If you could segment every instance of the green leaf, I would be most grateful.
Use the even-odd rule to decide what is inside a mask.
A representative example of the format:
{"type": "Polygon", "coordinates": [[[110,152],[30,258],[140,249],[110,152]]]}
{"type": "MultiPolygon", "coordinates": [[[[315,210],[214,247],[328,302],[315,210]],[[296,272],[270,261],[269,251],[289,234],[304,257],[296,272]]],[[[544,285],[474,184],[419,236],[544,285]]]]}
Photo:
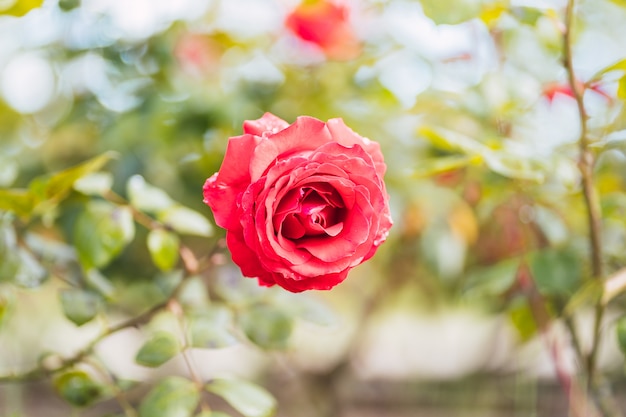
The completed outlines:
{"type": "Polygon", "coordinates": [[[515,280],[519,266],[519,259],[508,259],[489,266],[471,272],[467,279],[467,284],[468,292],[490,297],[501,295],[512,287],[515,282],[515,280]]]}
{"type": "Polygon", "coordinates": [[[135,231],[132,213],[129,207],[118,206],[102,201],[92,201],[87,206],[86,210],[79,216],[74,229],[74,243],[79,254],[79,258],[85,269],[98,268],[104,267],[120,253],[133,238],[135,231]]]}
{"type": "Polygon", "coordinates": [[[102,195],[109,191],[113,184],[113,176],[111,173],[103,172],[95,172],[86,175],[83,177],[76,180],[73,185],[74,189],[86,195],[102,195]]]}
{"type": "Polygon", "coordinates": [[[197,417],[231,417],[230,415],[222,412],[216,411],[204,411],[194,416],[197,417]]]}
{"type": "Polygon", "coordinates": [[[247,337],[255,344],[265,349],[283,349],[287,346],[288,340],[291,334],[293,325],[291,317],[274,307],[263,304],[257,304],[243,311],[239,317],[239,322],[247,337]]]}
{"type": "Polygon", "coordinates": [[[233,323],[233,317],[232,313],[228,308],[217,306],[212,306],[200,311],[194,312],[188,317],[188,327],[190,342],[193,347],[204,348],[219,348],[231,346],[239,342],[237,338],[232,331],[233,323]]]}
{"type": "Polygon", "coordinates": [[[165,332],[159,332],[146,342],[140,349],[135,357],[135,361],[139,364],[148,367],[157,367],[168,361],[179,352],[179,344],[175,337],[169,333],[165,332]]]}
{"type": "Polygon", "coordinates": [[[48,175],[36,178],[30,183],[29,188],[32,193],[40,202],[57,203],[67,196],[73,188],[75,182],[81,178],[91,173],[98,171],[108,162],[117,155],[113,152],[107,152],[78,165],[51,175],[48,175]]]}
{"type": "Polygon", "coordinates": [[[517,332],[523,342],[531,339],[536,334],[538,329],[531,309],[526,300],[520,299],[511,305],[508,311],[508,315],[510,320],[517,332]]]}
{"type": "Polygon", "coordinates": [[[553,296],[569,297],[575,293],[581,285],[582,277],[582,267],[580,258],[576,252],[567,248],[561,249],[556,249],[548,248],[535,253],[530,260],[530,268],[539,292],[544,295],[553,296]]]}
{"type": "Polygon", "coordinates": [[[487,146],[468,136],[452,131],[445,129],[423,126],[418,129],[418,135],[428,140],[433,146],[446,151],[461,151],[467,154],[474,155],[481,155],[490,150],[487,146]]]}
{"type": "Polygon", "coordinates": [[[248,381],[235,379],[217,379],[207,384],[207,390],[221,397],[235,409],[246,417],[268,417],[273,415],[276,410],[276,401],[272,395],[264,389],[248,381]]]}
{"type": "Polygon", "coordinates": [[[140,417],[191,417],[199,401],[199,393],[197,387],[193,382],[181,377],[169,377],[159,382],[146,396],[141,403],[139,411],[140,417]]]}
{"type": "Polygon", "coordinates": [[[181,205],[175,205],[159,213],[158,218],[159,220],[176,231],[182,234],[186,234],[207,237],[211,236],[213,231],[212,226],[206,217],[196,211],[181,205]]]}
{"type": "Polygon", "coordinates": [[[169,271],[177,264],[179,257],[179,251],[180,241],[177,235],[169,231],[162,229],[156,229],[150,231],[147,238],[147,245],[153,262],[158,268],[164,271],[169,271]]]}
{"type": "Polygon", "coordinates": [[[69,11],[74,9],[80,6],[81,2],[81,0],[59,0],[59,7],[64,11],[69,11]]]}
{"type": "Polygon", "coordinates": [[[626,355],[626,316],[622,316],[616,323],[616,327],[617,339],[620,350],[626,355]]]}
{"type": "Polygon", "coordinates": [[[75,370],[64,373],[55,379],[54,385],[59,395],[71,404],[77,406],[86,406],[98,399],[101,394],[102,390],[101,386],[94,382],[88,374],[82,371],[75,370]]]}
{"type": "Polygon", "coordinates": [[[423,0],[420,2],[425,15],[433,20],[437,24],[456,24],[476,18],[481,14],[482,4],[482,0],[423,0]]]}
{"type": "Polygon", "coordinates": [[[75,324],[79,326],[92,320],[99,312],[101,301],[100,297],[92,291],[79,289],[65,289],[60,291],[60,300],[63,311],[66,317],[75,324]]]}
{"type": "Polygon", "coordinates": [[[0,15],[10,15],[14,16],[19,17],[23,16],[33,9],[39,7],[43,4],[43,0],[2,0],[0,3],[0,15]]]}
{"type": "Polygon", "coordinates": [[[33,210],[35,203],[34,197],[28,190],[22,189],[0,189],[0,210],[8,211],[14,213],[19,216],[24,218],[28,218],[33,210]]]}
{"type": "Polygon", "coordinates": [[[543,172],[543,166],[537,161],[511,154],[501,150],[495,150],[472,138],[457,132],[445,129],[425,126],[418,129],[418,135],[428,140],[434,146],[440,149],[448,151],[460,151],[470,156],[471,163],[478,162],[481,158],[491,170],[499,174],[509,178],[529,180],[541,182],[546,178],[543,172]]]}
{"type": "Polygon", "coordinates": [[[520,6],[522,7],[515,7],[511,8],[511,14],[520,22],[527,25],[534,26],[539,18],[545,14],[542,10],[532,7],[520,6]]]}
{"type": "Polygon", "coordinates": [[[127,181],[127,191],[131,204],[134,207],[141,211],[155,213],[167,209],[176,204],[165,191],[147,183],[143,177],[139,175],[134,175],[127,181]]]}

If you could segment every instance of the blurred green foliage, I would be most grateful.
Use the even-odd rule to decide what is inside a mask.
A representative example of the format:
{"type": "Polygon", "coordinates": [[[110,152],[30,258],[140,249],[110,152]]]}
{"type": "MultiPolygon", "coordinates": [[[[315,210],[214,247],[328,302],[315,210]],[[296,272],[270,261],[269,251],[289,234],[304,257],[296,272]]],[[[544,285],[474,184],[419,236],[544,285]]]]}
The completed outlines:
{"type": "MultiPolygon", "coordinates": [[[[126,352],[138,365],[157,368],[193,348],[216,349],[243,343],[268,351],[288,351],[297,325],[303,321],[325,326],[336,319],[328,302],[355,310],[358,330],[379,312],[409,303],[411,312],[433,311],[446,306],[467,305],[486,313],[506,316],[522,344],[554,321],[566,321],[600,303],[617,317],[626,314],[623,277],[626,260],[626,76],[623,1],[585,0],[576,3],[572,45],[577,78],[573,87],[562,64],[565,11],[562,2],[533,3],[496,0],[374,0],[351,3],[352,23],[363,47],[360,56],[350,60],[329,60],[321,50],[287,33],[281,22],[290,9],[280,1],[203,1],[165,10],[163,5],[124,6],[122,2],[60,1],[32,2],[0,2],[0,114],[0,326],[2,342],[15,337],[11,323],[26,314],[19,300],[34,291],[51,292],[65,318],[77,326],[97,329],[77,353],[59,355],[56,362],[13,363],[0,359],[1,382],[53,376],[55,390],[71,404],[80,408],[128,390],[123,380],[94,360],[96,345],[123,329],[140,328],[145,339],[137,352],[126,352]],[[289,121],[304,114],[323,119],[340,116],[357,132],[381,143],[388,167],[386,176],[395,224],[390,237],[369,266],[357,271],[332,295],[287,294],[278,289],[259,288],[230,264],[222,237],[202,199],[202,184],[219,168],[228,136],[240,135],[243,120],[258,118],[267,110],[289,121]],[[587,127],[584,133],[593,161],[593,190],[601,216],[602,277],[594,277],[580,166],[580,112],[574,96],[577,88],[582,92],[587,127]]],[[[187,377],[161,376],[137,405],[119,401],[127,416],[226,416],[208,407],[204,390],[218,396],[244,417],[266,417],[276,412],[276,401],[267,390],[246,379],[201,379],[191,365],[187,377]]],[[[618,346],[626,350],[624,318],[617,321],[618,346]]],[[[46,346],[28,346],[37,357],[50,349],[46,346]]],[[[350,348],[334,371],[350,361],[350,348]]],[[[362,342],[357,333],[351,347],[362,342]]]]}

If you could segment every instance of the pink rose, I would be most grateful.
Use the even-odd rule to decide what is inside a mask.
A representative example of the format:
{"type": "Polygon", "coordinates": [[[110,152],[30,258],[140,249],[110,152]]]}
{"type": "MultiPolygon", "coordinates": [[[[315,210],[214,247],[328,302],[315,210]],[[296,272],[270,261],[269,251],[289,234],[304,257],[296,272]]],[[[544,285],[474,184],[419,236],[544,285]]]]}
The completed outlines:
{"type": "Polygon", "coordinates": [[[311,289],[327,290],[343,281],[350,269],[370,258],[385,240],[392,224],[383,177],[386,167],[378,144],[360,136],[347,127],[341,119],[331,119],[326,123],[311,117],[301,116],[292,125],[267,112],[261,119],[243,122],[244,135],[230,138],[221,168],[204,184],[204,201],[213,211],[216,223],[227,230],[227,241],[233,260],[247,277],[256,277],[261,285],[270,286],[277,284],[293,293],[311,289]]]}

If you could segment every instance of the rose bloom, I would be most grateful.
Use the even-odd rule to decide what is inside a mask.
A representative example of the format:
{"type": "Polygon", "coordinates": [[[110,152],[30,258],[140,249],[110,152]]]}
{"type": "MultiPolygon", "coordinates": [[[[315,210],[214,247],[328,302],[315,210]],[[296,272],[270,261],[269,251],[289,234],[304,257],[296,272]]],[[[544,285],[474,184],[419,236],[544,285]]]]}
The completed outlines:
{"type": "Polygon", "coordinates": [[[314,289],[328,290],[344,280],[351,269],[373,256],[379,245],[385,241],[392,223],[388,203],[388,196],[383,179],[386,167],[378,144],[360,136],[345,125],[342,119],[331,119],[326,123],[311,117],[301,116],[292,125],[267,112],[261,119],[243,122],[244,135],[230,138],[221,168],[204,183],[204,201],[213,211],[216,223],[227,230],[226,238],[233,260],[247,277],[256,277],[262,286],[278,285],[292,292],[314,289]]]}
{"type": "Polygon", "coordinates": [[[330,59],[353,59],[360,53],[360,45],[349,22],[349,11],[346,6],[338,5],[325,0],[315,0],[313,1],[305,1],[288,14],[285,24],[287,28],[299,38],[317,45],[330,59]]]}

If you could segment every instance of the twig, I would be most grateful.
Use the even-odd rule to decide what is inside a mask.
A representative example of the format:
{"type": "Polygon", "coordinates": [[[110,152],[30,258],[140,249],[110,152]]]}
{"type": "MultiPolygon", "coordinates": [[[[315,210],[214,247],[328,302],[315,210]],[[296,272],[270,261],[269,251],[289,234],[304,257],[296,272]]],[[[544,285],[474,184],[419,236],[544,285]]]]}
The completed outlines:
{"type": "MultiPolygon", "coordinates": [[[[579,140],[580,156],[578,164],[581,174],[584,199],[587,211],[587,218],[589,229],[590,258],[593,279],[602,280],[603,274],[601,232],[601,218],[599,200],[593,181],[594,156],[590,148],[587,127],[587,116],[583,100],[584,86],[577,81],[573,65],[572,52],[572,30],[574,14],[574,6],[575,0],[568,0],[565,15],[565,23],[563,49],[564,55],[564,63],[570,86],[577,104],[580,122],[580,136],[579,140]]],[[[596,364],[600,341],[601,324],[604,312],[604,307],[599,300],[596,305],[591,349],[587,357],[586,370],[589,385],[593,383],[596,371],[596,364]]]]}

